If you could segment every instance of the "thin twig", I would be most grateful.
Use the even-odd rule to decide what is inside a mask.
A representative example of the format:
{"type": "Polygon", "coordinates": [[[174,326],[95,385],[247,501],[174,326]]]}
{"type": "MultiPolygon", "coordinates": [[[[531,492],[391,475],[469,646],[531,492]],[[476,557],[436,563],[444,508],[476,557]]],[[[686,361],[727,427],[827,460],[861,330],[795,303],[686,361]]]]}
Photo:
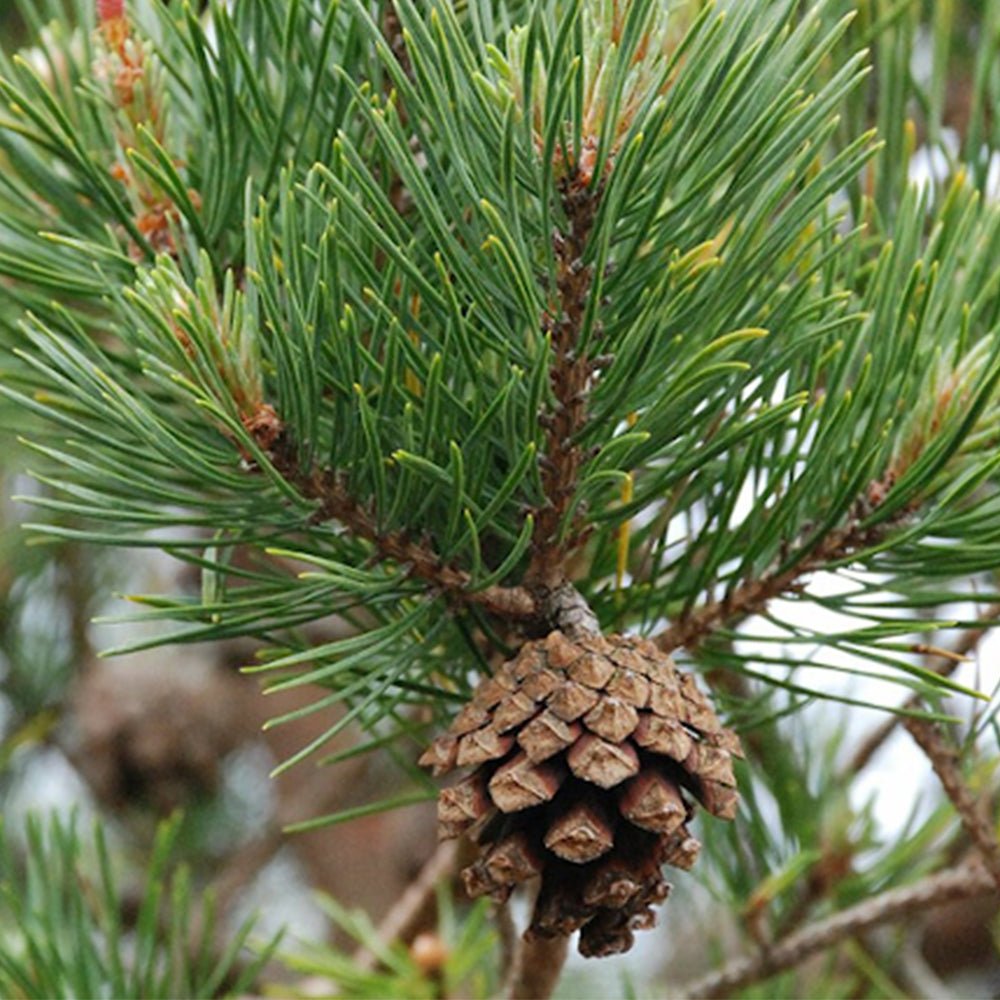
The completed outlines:
{"type": "MultiPolygon", "coordinates": [[[[880,722],[862,741],[843,771],[843,778],[848,781],[855,775],[864,769],[894,733],[900,724],[902,717],[898,715],[892,715],[880,722]]],[[[904,708],[911,708],[919,705],[919,699],[911,696],[904,704],[904,708]]]]}
{"type": "MultiPolygon", "coordinates": [[[[378,926],[378,940],[387,945],[395,941],[407,942],[420,927],[429,906],[433,905],[437,884],[454,870],[458,856],[459,842],[454,840],[441,842],[435,851],[378,926]]],[[[367,947],[361,947],[353,955],[354,962],[362,969],[372,971],[378,966],[378,959],[367,947]]]]}
{"type": "Polygon", "coordinates": [[[539,616],[539,605],[533,594],[524,587],[491,586],[477,591],[470,590],[472,580],[467,572],[447,563],[426,543],[415,541],[402,531],[383,531],[378,524],[377,517],[351,494],[342,476],[329,470],[307,473],[299,468],[290,442],[280,441],[270,456],[275,468],[306,497],[320,503],[313,519],[320,521],[336,520],[357,537],[372,543],[380,557],[406,567],[409,575],[430,584],[452,599],[479,606],[500,618],[519,621],[533,620],[539,616]]]}
{"type": "Polygon", "coordinates": [[[792,564],[766,575],[745,581],[722,597],[686,614],[654,639],[659,648],[668,653],[678,648],[693,648],[714,631],[726,624],[764,610],[771,600],[793,589],[802,577],[879,541],[886,531],[886,524],[867,529],[859,523],[856,513],[852,513],[848,525],[832,531],[809,548],[803,550],[792,564]]]}
{"type": "Polygon", "coordinates": [[[511,913],[509,901],[497,904],[495,908],[496,925],[499,939],[499,962],[501,990],[500,996],[505,996],[512,984],[515,968],[519,960],[520,941],[517,929],[511,913]]]}
{"type": "Polygon", "coordinates": [[[994,834],[979,808],[975,798],[965,782],[962,774],[957,750],[946,742],[938,725],[928,720],[910,717],[902,721],[904,726],[927,756],[943,788],[956,810],[967,834],[979,853],[984,864],[1000,890],[1000,847],[994,834]]]}
{"type": "Polygon", "coordinates": [[[924,956],[921,947],[922,942],[918,938],[912,937],[901,948],[898,958],[898,979],[905,995],[928,1000],[932,998],[945,997],[951,992],[945,983],[938,975],[924,956]]]}
{"type": "Polygon", "coordinates": [[[286,837],[284,826],[317,813],[331,812],[343,807],[347,798],[359,785],[363,785],[365,773],[371,765],[372,757],[364,755],[342,763],[335,781],[326,771],[313,773],[292,793],[280,796],[276,813],[258,836],[241,847],[232,854],[212,881],[212,887],[221,911],[226,912],[236,896],[250,885],[259,873],[285,845],[294,845],[296,840],[286,837]]]}
{"type": "Polygon", "coordinates": [[[970,863],[925,878],[911,885],[885,892],[784,937],[760,953],[730,962],[721,969],[686,985],[678,992],[689,1000],[729,996],[739,989],[793,967],[813,955],[876,926],[904,918],[947,903],[996,893],[996,886],[992,876],[980,863],[970,863]]]}
{"type": "MultiPolygon", "coordinates": [[[[979,644],[993,625],[984,625],[965,630],[945,656],[938,655],[929,661],[929,668],[942,677],[948,677],[975,652],[979,644]]],[[[843,777],[848,780],[866,767],[895,731],[905,716],[893,715],[879,723],[860,744],[845,769],[843,777]]],[[[991,604],[983,616],[984,621],[993,622],[1000,617],[1000,604],[991,604]]],[[[919,695],[913,695],[903,703],[903,710],[919,709],[920,701],[919,695]]]]}
{"type": "MultiPolygon", "coordinates": [[[[247,889],[259,874],[272,860],[286,842],[279,822],[270,822],[262,834],[242,846],[228,858],[220,872],[212,881],[212,887],[215,893],[217,904],[221,912],[227,913],[235,897],[247,889]]],[[[198,933],[203,930],[199,926],[198,933]]]]}
{"type": "Polygon", "coordinates": [[[553,248],[557,271],[553,303],[545,319],[546,330],[550,335],[554,357],[548,374],[553,398],[552,408],[539,416],[544,429],[544,448],[540,464],[545,503],[536,513],[532,558],[525,578],[533,585],[553,589],[566,582],[566,559],[581,539],[579,530],[563,531],[564,521],[573,504],[585,451],[577,439],[588,418],[588,388],[597,365],[579,345],[593,283],[593,267],[582,263],[600,201],[600,189],[594,190],[575,172],[561,184],[562,202],[568,225],[567,230],[553,235],[553,248]]]}
{"type": "Polygon", "coordinates": [[[537,615],[537,602],[526,588],[494,586],[473,592],[469,590],[471,579],[468,573],[444,562],[429,545],[413,541],[404,532],[380,530],[373,516],[349,494],[339,476],[320,476],[318,495],[322,502],[325,519],[337,519],[357,535],[372,542],[382,557],[408,567],[410,575],[435,585],[451,597],[479,605],[505,619],[531,619],[537,615]]]}

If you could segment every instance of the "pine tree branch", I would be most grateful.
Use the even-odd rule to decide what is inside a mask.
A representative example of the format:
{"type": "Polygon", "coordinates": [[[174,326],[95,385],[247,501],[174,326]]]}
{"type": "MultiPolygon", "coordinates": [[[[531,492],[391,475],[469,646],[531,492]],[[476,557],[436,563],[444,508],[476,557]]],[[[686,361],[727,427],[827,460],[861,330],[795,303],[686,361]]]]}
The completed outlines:
{"type": "MultiPolygon", "coordinates": [[[[213,879],[212,886],[220,912],[228,913],[234,898],[248,887],[284,845],[285,840],[280,823],[271,820],[260,835],[244,844],[228,857],[221,870],[213,879]]],[[[203,933],[203,928],[198,927],[198,933],[203,933]]]]}
{"type": "Polygon", "coordinates": [[[495,995],[496,1000],[507,995],[512,985],[515,966],[519,958],[521,940],[511,912],[509,900],[495,905],[495,922],[499,940],[499,949],[500,991],[495,995]]]}
{"type": "Polygon", "coordinates": [[[659,648],[668,653],[678,648],[694,648],[714,631],[730,623],[763,611],[771,600],[796,588],[801,578],[851,554],[878,543],[889,529],[913,509],[908,506],[894,517],[873,527],[864,527],[862,515],[870,511],[865,501],[859,500],[854,506],[846,526],[835,529],[801,552],[793,563],[760,578],[747,580],[727,593],[723,598],[686,613],[654,639],[659,648]]]}
{"type": "Polygon", "coordinates": [[[545,938],[535,936],[522,940],[508,994],[509,1000],[545,1000],[550,997],[559,979],[568,954],[569,936],[545,938]]]}
{"type": "Polygon", "coordinates": [[[316,470],[309,472],[300,469],[289,442],[282,438],[270,453],[271,460],[278,472],[307,498],[318,502],[319,506],[313,517],[316,522],[337,521],[354,535],[372,544],[381,559],[390,560],[407,569],[408,574],[438,589],[450,599],[461,603],[474,604],[505,620],[529,621],[539,618],[540,606],[534,595],[524,587],[491,586],[477,591],[469,590],[472,582],[469,573],[445,562],[427,543],[415,541],[402,531],[383,531],[378,524],[377,517],[351,494],[342,476],[331,470],[316,470]]]}
{"type": "Polygon", "coordinates": [[[536,516],[533,540],[533,555],[525,578],[533,588],[554,589],[566,581],[565,563],[568,555],[580,542],[579,532],[562,537],[562,526],[573,500],[585,454],[577,439],[587,420],[587,401],[590,379],[596,369],[595,361],[578,350],[593,279],[593,266],[581,263],[600,202],[600,190],[590,190],[585,178],[575,170],[561,185],[562,202],[568,224],[567,231],[552,235],[557,271],[555,300],[544,322],[551,339],[554,358],[548,375],[555,404],[539,417],[544,429],[544,450],[540,461],[545,503],[536,516]]]}
{"type": "MultiPolygon", "coordinates": [[[[877,725],[861,743],[844,770],[843,779],[848,780],[865,768],[901,724],[904,715],[892,715],[877,725]]],[[[939,652],[929,663],[930,669],[943,677],[949,677],[961,663],[974,653],[981,641],[993,626],[989,625],[966,629],[945,656],[939,652]]],[[[993,622],[1000,617],[1000,604],[992,604],[986,611],[983,620],[993,622]]],[[[905,700],[903,710],[918,709],[920,705],[920,696],[914,695],[905,700]]]]}
{"type": "Polygon", "coordinates": [[[909,886],[887,891],[786,936],[758,954],[735,960],[721,969],[691,983],[681,989],[679,994],[691,1000],[729,996],[740,989],[798,965],[810,956],[877,926],[908,917],[951,902],[993,894],[997,890],[992,876],[979,862],[966,864],[927,877],[909,886]]]}
{"type": "Polygon", "coordinates": [[[471,578],[468,573],[444,562],[430,546],[413,540],[401,531],[381,531],[375,519],[348,491],[339,476],[327,474],[320,477],[316,498],[321,501],[320,517],[338,521],[359,537],[373,543],[381,557],[407,567],[410,575],[441,589],[448,597],[477,605],[502,618],[522,620],[536,618],[538,611],[537,601],[524,587],[491,586],[480,591],[470,591],[471,578]]]}
{"type": "MultiPolygon", "coordinates": [[[[414,879],[378,925],[378,939],[387,945],[397,941],[408,943],[420,928],[424,918],[433,904],[438,883],[454,871],[459,856],[460,842],[454,840],[441,842],[414,879]]],[[[374,953],[366,947],[360,947],[352,957],[357,966],[368,971],[374,971],[378,965],[378,960],[374,953]]]]}
{"type": "Polygon", "coordinates": [[[984,864],[1000,891],[1000,845],[965,781],[962,774],[957,750],[946,742],[938,725],[928,720],[910,717],[902,721],[904,726],[927,756],[945,792],[955,808],[965,830],[981,857],[984,864]]]}

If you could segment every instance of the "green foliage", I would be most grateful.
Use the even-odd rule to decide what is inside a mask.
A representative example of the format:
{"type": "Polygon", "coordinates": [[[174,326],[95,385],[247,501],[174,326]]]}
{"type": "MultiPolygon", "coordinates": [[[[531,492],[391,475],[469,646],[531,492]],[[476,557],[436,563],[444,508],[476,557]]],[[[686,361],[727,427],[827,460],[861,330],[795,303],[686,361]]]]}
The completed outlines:
{"type": "MultiPolygon", "coordinates": [[[[3,184],[4,268],[26,313],[3,391],[55,430],[34,444],[49,491],[37,504],[74,520],[39,529],[100,544],[147,545],[152,526],[176,529],[157,545],[201,566],[211,582],[204,601],[151,599],[147,617],[180,620],[182,641],[249,634],[284,647],[266,661],[280,684],[322,682],[364,718],[386,718],[436,671],[463,688],[470,611],[453,618],[397,565],[366,565],[371,543],[316,519],[308,477],[334,470],[383,534],[401,530],[469,573],[471,590],[520,578],[541,493],[539,408],[549,404],[547,317],[557,283],[550,230],[565,224],[560,192],[578,151],[602,200],[581,265],[595,269],[580,342],[614,359],[590,391],[591,418],[579,436],[588,453],[568,517],[582,513],[591,535],[582,587],[602,619],[649,630],[716,595],[805,561],[823,535],[854,519],[871,532],[842,559],[888,576],[894,607],[874,609],[864,580],[831,602],[862,622],[822,645],[863,653],[876,671],[930,694],[941,683],[900,656],[930,578],[943,599],[995,564],[999,509],[991,489],[996,421],[996,212],[960,179],[942,200],[915,193],[878,199],[895,220],[889,245],[870,202],[837,200],[867,170],[886,177],[869,134],[841,143],[838,116],[865,84],[865,54],[840,58],[858,32],[835,4],[804,13],[788,3],[739,4],[725,12],[631,4],[618,49],[601,42],[600,18],[577,5],[538,4],[524,26],[507,30],[486,5],[396,5],[409,62],[403,65],[361,4],[266,3],[212,8],[213,31],[174,4],[138,8],[129,58],[142,87],[125,100],[110,79],[122,62],[79,7],[80,29],[56,19],[36,59],[7,61],[3,89],[12,103],[0,141],[13,170],[3,184]],[[333,612],[358,622],[363,634],[317,649],[303,648],[289,629],[333,612]],[[225,553],[247,543],[317,568],[294,577],[267,558],[236,570],[225,553]],[[632,585],[615,586],[620,526],[645,512],[632,537],[632,585]],[[272,415],[282,430],[283,460],[261,443],[260,421],[272,415]],[[632,66],[643,29],[662,42],[632,66]],[[162,227],[136,213],[136,198],[160,212],[162,227]],[[954,538],[979,538],[956,559],[954,538]],[[873,481],[885,495],[861,510],[873,481]],[[630,502],[619,502],[627,476],[636,483],[630,502]],[[683,546],[667,533],[686,521],[683,546]]],[[[739,651],[704,651],[705,661],[755,671],[739,651]]]]}
{"type": "Polygon", "coordinates": [[[430,945],[434,953],[422,959],[419,946],[408,948],[381,940],[377,930],[363,913],[349,911],[328,896],[320,899],[324,911],[351,942],[377,959],[377,967],[373,969],[368,961],[319,945],[302,947],[282,956],[288,967],[296,972],[336,985],[341,993],[352,997],[379,1000],[434,1000],[442,996],[462,996],[473,1000],[496,995],[498,985],[490,974],[496,943],[496,934],[489,921],[489,904],[481,900],[468,912],[457,909],[447,890],[443,887],[437,892],[438,925],[430,945]]]}
{"type": "Polygon", "coordinates": [[[240,996],[252,984],[277,944],[276,938],[249,960],[243,953],[254,923],[247,920],[223,949],[216,953],[214,914],[210,899],[198,905],[186,870],[173,868],[168,861],[179,829],[176,821],[161,825],[150,856],[146,884],[134,926],[127,926],[107,840],[100,824],[95,825],[92,843],[80,840],[74,820],[28,818],[24,859],[15,852],[9,833],[5,835],[0,860],[0,935],[0,992],[10,998],[113,997],[187,997],[240,996]]]}
{"type": "MultiPolygon", "coordinates": [[[[422,546],[463,576],[465,596],[520,583],[533,552],[549,443],[539,414],[552,409],[553,328],[561,317],[558,237],[570,228],[565,194],[572,185],[601,198],[577,270],[593,269],[576,348],[603,363],[588,387],[589,418],[572,441],[585,455],[560,532],[574,538],[573,577],[605,627],[657,634],[710,608],[740,607],[679,655],[737,687],[725,704],[734,723],[760,746],[741,781],[744,806],[735,827],[702,826],[708,884],[747,923],[765,910],[778,930],[942,865],[955,845],[952,813],[938,806],[887,840],[866,806],[849,801],[837,735],[806,727],[796,713],[822,698],[837,712],[873,707],[870,693],[816,678],[889,679],[919,699],[896,711],[948,718],[971,691],[929,669],[918,651],[951,625],[974,626],[999,595],[1000,211],[987,185],[1000,141],[1000,2],[729,0],[725,2],[433,1],[275,0],[205,5],[141,0],[129,5],[126,43],[96,23],[91,0],[22,2],[33,48],[0,56],[0,394],[0,426],[24,434],[35,479],[33,538],[59,543],[22,551],[4,528],[0,561],[22,571],[0,582],[0,642],[14,721],[0,754],[44,737],[80,650],[64,634],[32,631],[32,601],[67,578],[92,589],[77,605],[78,623],[94,611],[101,582],[75,570],[77,544],[161,548],[201,573],[199,595],[134,595],[130,623],[171,623],[154,634],[125,632],[119,648],[251,637],[261,648],[253,670],[271,691],[310,686],[316,695],[272,726],[342,706],[344,712],[278,767],[338,762],[373,749],[390,753],[407,782],[380,800],[299,824],[302,830],[431,797],[436,786],[411,763],[439,719],[463,703],[478,675],[514,641],[503,621],[386,555],[386,538],[422,546]],[[944,159],[944,175],[917,190],[906,179],[917,146],[944,159]],[[334,486],[350,497],[367,533],[329,503],[334,486]],[[334,616],[346,627],[317,644],[304,627],[334,616]],[[324,746],[355,724],[362,741],[324,757],[324,746]],[[955,77],[967,81],[961,121],[946,108],[955,77]],[[805,585],[818,569],[837,576],[835,591],[805,585]],[[810,618],[811,611],[842,613],[834,630],[810,618]],[[852,868],[825,884],[831,858],[852,868]]],[[[207,995],[226,981],[237,951],[216,968],[186,951],[189,885],[178,875],[164,919],[154,882],[165,873],[172,832],[162,833],[135,942],[121,930],[104,840],[96,838],[100,876],[78,894],[80,847],[71,827],[32,825],[25,873],[5,860],[10,947],[0,948],[0,992],[13,995],[207,995]]],[[[336,951],[313,949],[288,960],[297,972],[328,976],[362,996],[430,995],[436,988],[403,949],[382,949],[366,921],[328,904],[333,921],[384,960],[375,974],[336,951]]],[[[443,894],[447,989],[488,996],[491,942],[482,907],[459,916],[443,894]]],[[[760,992],[852,994],[833,961],[810,980],[787,976],[760,992]]],[[[846,956],[870,995],[892,995],[894,985],[857,948],[846,956]]],[[[995,738],[995,698],[968,732],[995,738]]]]}

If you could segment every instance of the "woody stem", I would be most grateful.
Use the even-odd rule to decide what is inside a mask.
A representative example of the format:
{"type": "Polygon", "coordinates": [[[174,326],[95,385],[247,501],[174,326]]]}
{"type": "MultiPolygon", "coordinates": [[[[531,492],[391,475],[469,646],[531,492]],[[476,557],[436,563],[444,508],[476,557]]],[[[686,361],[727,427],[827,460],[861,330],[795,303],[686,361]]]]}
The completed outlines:
{"type": "Polygon", "coordinates": [[[525,578],[527,586],[540,590],[553,590],[566,581],[566,558],[579,543],[579,532],[565,531],[565,525],[578,485],[585,452],[577,439],[587,420],[587,397],[594,364],[579,348],[587,305],[593,282],[593,266],[582,263],[600,200],[600,192],[591,190],[574,175],[563,183],[562,200],[567,222],[565,230],[552,236],[556,268],[554,303],[544,325],[551,338],[553,360],[548,374],[553,402],[541,418],[544,428],[544,443],[541,461],[541,477],[545,501],[535,520],[532,558],[525,578]]]}

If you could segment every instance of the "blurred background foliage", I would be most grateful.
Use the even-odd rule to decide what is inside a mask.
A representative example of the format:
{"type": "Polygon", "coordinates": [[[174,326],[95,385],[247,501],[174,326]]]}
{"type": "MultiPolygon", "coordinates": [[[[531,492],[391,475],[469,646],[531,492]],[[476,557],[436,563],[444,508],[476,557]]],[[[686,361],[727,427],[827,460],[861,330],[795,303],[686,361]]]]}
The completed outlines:
{"type": "MultiPolygon", "coordinates": [[[[474,906],[442,889],[408,930],[404,944],[386,945],[377,925],[418,875],[434,847],[433,808],[426,805],[366,816],[365,804],[407,787],[388,755],[350,756],[356,733],[343,733],[337,769],[292,770],[272,782],[269,771],[319,733],[315,719],[261,732],[267,718],[303,707],[305,695],[292,689],[261,704],[257,682],[238,673],[254,651],[240,642],[146,651],[106,662],[96,658],[112,634],[93,620],[115,607],[113,592],[198,591],[200,576],[147,550],[109,555],[70,541],[32,538],[21,530],[28,511],[9,496],[43,491],[17,438],[31,429],[25,414],[0,396],[0,809],[6,818],[2,876],[15,901],[35,897],[34,907],[0,907],[0,993],[11,996],[65,995],[102,981],[145,995],[214,995],[247,989],[321,995],[340,983],[341,995],[362,997],[487,996],[497,987],[492,971],[504,944],[483,903],[474,906]],[[57,971],[17,928],[34,928],[51,944],[56,914],[68,914],[59,929],[66,969],[57,971]],[[285,826],[340,809],[362,814],[350,823],[289,837],[285,826]],[[149,979],[138,986],[116,964],[115,950],[147,952],[149,979]],[[155,883],[180,859],[186,865],[165,890],[174,909],[160,906],[155,883]],[[30,812],[66,814],[74,806],[76,823],[25,820],[30,812]],[[216,901],[213,925],[193,902],[210,890],[216,901]],[[274,952],[265,943],[285,925],[290,932],[274,952]],[[96,939],[112,946],[106,955],[88,948],[96,939]]],[[[743,789],[751,804],[733,827],[701,823],[705,859],[626,960],[570,969],[560,991],[565,996],[665,996],[723,959],[935,868],[969,850],[954,814],[905,737],[878,713],[853,714],[832,702],[810,711],[796,692],[750,681],[730,691],[732,713],[756,719],[743,789]]],[[[925,181],[929,203],[942,204],[960,167],[987,199],[999,196],[1000,4],[991,0],[834,0],[824,10],[831,23],[854,8],[858,16],[827,61],[831,75],[859,46],[870,45],[875,72],[850,98],[838,126],[841,146],[874,125],[886,147],[846,194],[870,222],[869,240],[885,240],[914,171],[925,181]]],[[[1000,990],[996,900],[982,899],[852,939],[792,972],[744,990],[741,996],[996,996],[1000,990]]],[[[967,778],[991,819],[996,817],[998,755],[992,705],[970,718],[967,704],[943,705],[967,718],[967,778]]],[[[934,665],[934,647],[956,647],[978,660],[955,675],[989,692],[999,682],[993,636],[955,629],[929,635],[927,662],[934,665]]],[[[0,7],[0,38],[9,53],[27,41],[17,7],[0,7]]],[[[982,612],[928,602],[927,617],[977,618],[982,612]]],[[[9,329],[21,309],[0,294],[0,329],[9,329]]],[[[310,640],[330,639],[325,625],[310,640]]]]}

